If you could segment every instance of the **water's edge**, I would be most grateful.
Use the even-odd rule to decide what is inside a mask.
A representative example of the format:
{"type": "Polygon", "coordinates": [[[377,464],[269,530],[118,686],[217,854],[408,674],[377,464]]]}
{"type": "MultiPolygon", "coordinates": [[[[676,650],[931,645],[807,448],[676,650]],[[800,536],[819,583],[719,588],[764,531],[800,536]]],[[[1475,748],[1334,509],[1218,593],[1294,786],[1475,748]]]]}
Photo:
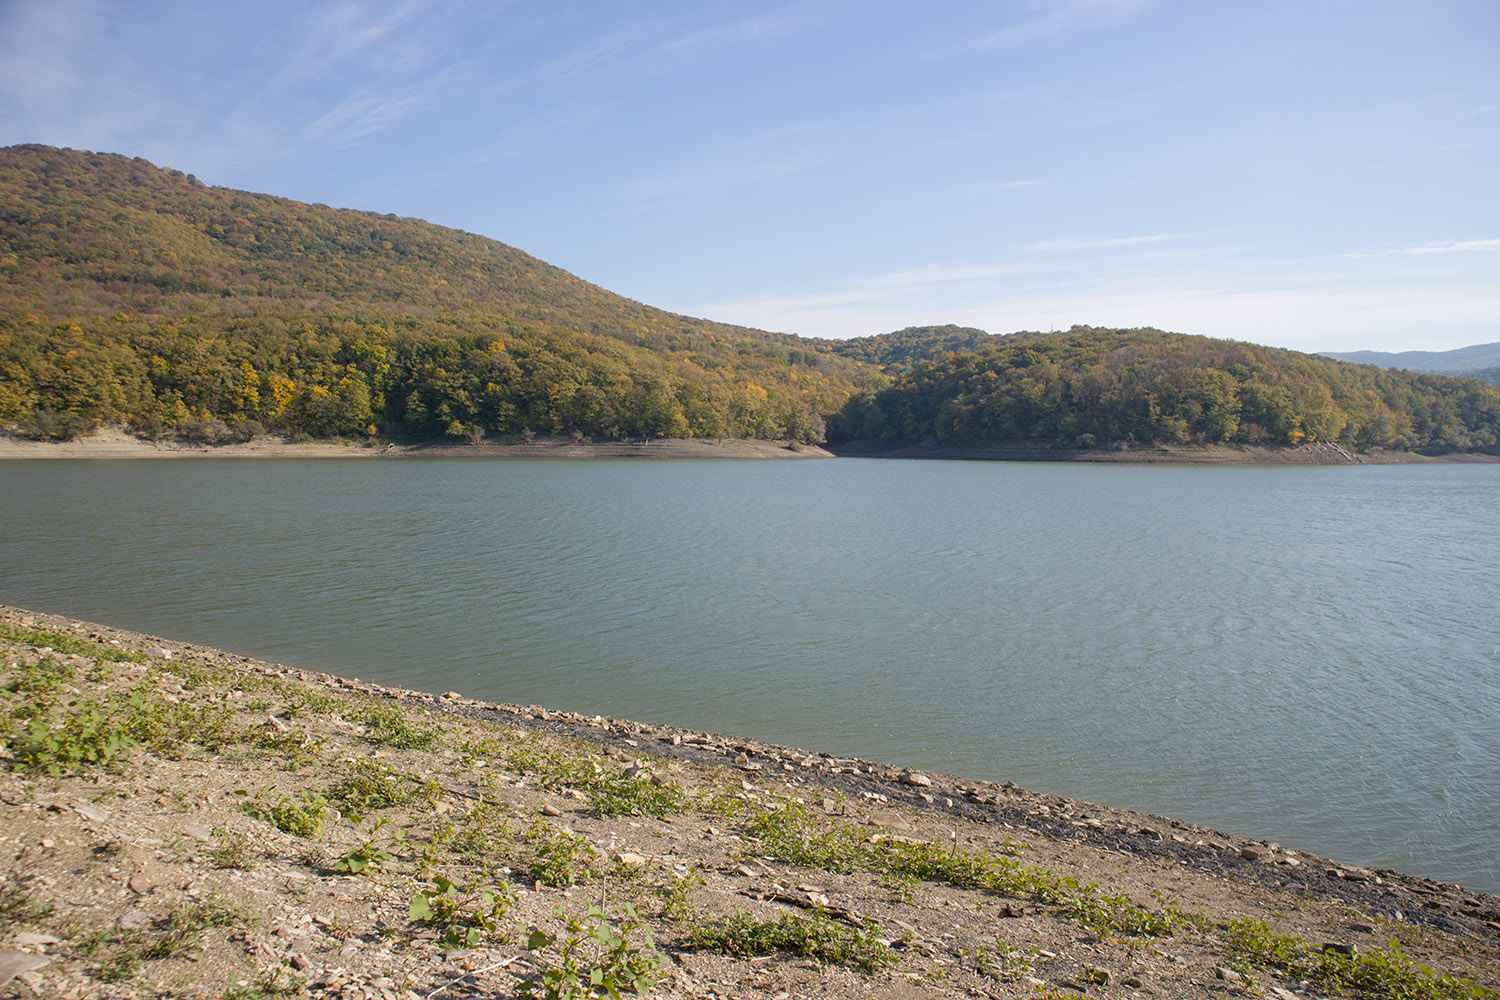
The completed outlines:
{"type": "Polygon", "coordinates": [[[0,624],[8,637],[14,628],[63,632],[147,653],[157,660],[203,659],[266,676],[287,677],[461,715],[503,721],[524,730],[538,729],[635,753],[720,765],[767,777],[783,770],[845,796],[892,802],[1051,837],[1074,840],[1111,851],[1166,860],[1337,899],[1375,913],[1452,931],[1473,920],[1492,931],[1500,929],[1500,896],[1386,868],[1362,868],[1175,819],[1025,790],[1008,781],[998,784],[772,744],[758,740],[554,709],[483,701],[452,692],[437,694],[387,686],[263,661],[211,647],[0,604],[0,624]],[[1413,904],[1458,891],[1471,906],[1461,913],[1413,904]]]}

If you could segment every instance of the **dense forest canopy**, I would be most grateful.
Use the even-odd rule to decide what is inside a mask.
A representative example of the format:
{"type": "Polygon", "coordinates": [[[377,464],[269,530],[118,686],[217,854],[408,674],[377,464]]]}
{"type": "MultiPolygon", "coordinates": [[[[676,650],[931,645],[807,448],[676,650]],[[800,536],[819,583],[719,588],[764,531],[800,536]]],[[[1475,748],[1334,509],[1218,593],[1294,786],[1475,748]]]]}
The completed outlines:
{"type": "Polygon", "coordinates": [[[1500,389],[1475,381],[1390,371],[1282,350],[1148,330],[1074,330],[1001,336],[958,326],[917,327],[849,341],[806,339],[671,314],[605,291],[502,243],[424,222],[206,186],[191,176],[123,156],[21,145],[0,150],[0,424],[39,437],[65,437],[117,422],[142,432],[224,440],[272,431],[295,436],[477,439],[488,436],[699,437],[831,440],[1064,443],[1070,445],[1332,441],[1350,447],[1380,446],[1448,450],[1495,449],[1500,431],[1500,389]]]}
{"type": "Polygon", "coordinates": [[[1383,447],[1458,450],[1494,449],[1500,437],[1500,389],[1480,381],[1384,370],[1286,350],[1145,329],[1113,330],[1076,327],[1063,334],[1016,334],[977,351],[946,354],[919,364],[885,389],[855,396],[828,423],[829,440],[932,441],[977,444],[1029,441],[1088,447],[1137,443],[1263,443],[1285,445],[1322,441],[1356,448],[1383,447]]]}
{"type": "Polygon", "coordinates": [[[192,177],[121,156],[26,146],[0,150],[0,420],[56,437],[119,421],[150,433],[185,429],[211,434],[261,427],[316,436],[377,434],[426,438],[537,433],[600,436],[735,436],[822,440],[822,418],[874,377],[870,369],[807,340],[676,315],[616,296],[499,242],[423,222],[205,186],[192,177]]]}

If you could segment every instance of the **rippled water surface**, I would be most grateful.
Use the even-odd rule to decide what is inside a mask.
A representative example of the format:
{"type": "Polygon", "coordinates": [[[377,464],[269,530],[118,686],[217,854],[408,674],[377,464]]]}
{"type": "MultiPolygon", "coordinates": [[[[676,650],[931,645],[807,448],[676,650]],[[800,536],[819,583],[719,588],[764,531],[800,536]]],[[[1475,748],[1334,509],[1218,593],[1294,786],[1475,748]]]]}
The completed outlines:
{"type": "Polygon", "coordinates": [[[1210,469],[860,460],[776,462],[406,460],[4,462],[0,468],[0,600],[385,683],[695,727],[962,774],[1182,818],[1325,855],[1500,890],[1500,465],[1210,469]]]}

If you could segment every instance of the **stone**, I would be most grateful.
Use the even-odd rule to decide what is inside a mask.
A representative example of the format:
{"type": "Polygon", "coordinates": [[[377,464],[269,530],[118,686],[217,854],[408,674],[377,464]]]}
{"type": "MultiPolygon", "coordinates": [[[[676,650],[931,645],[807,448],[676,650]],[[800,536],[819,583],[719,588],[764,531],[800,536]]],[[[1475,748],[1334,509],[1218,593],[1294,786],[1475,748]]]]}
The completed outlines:
{"type": "Polygon", "coordinates": [[[213,837],[212,829],[207,826],[197,824],[193,825],[185,826],[182,830],[183,835],[197,841],[206,843],[212,841],[213,837]]]}
{"type": "Polygon", "coordinates": [[[557,817],[562,815],[561,810],[555,806],[550,804],[546,804],[541,807],[540,811],[542,815],[552,817],[557,817]]]}
{"type": "Polygon", "coordinates": [[[75,804],[71,807],[74,812],[86,819],[95,822],[104,822],[108,817],[103,811],[90,804],[81,802],[75,804]]]}
{"type": "Polygon", "coordinates": [[[128,887],[130,891],[138,895],[144,895],[149,893],[155,888],[155,884],[140,873],[131,877],[128,882],[128,887]]]}
{"type": "Polygon", "coordinates": [[[2,950],[0,954],[0,986],[4,986],[17,976],[48,965],[52,960],[47,957],[6,950],[2,950]]]}
{"type": "Polygon", "coordinates": [[[307,957],[299,953],[293,953],[288,960],[293,969],[300,971],[304,971],[310,968],[312,963],[307,957]]]}
{"type": "Polygon", "coordinates": [[[1242,984],[1246,981],[1241,974],[1225,967],[1215,967],[1214,972],[1216,978],[1226,982],[1238,984],[1242,984]]]}
{"type": "Polygon", "coordinates": [[[121,916],[116,922],[117,927],[122,930],[146,930],[152,925],[151,917],[141,910],[130,910],[121,916]]]}
{"type": "Polygon", "coordinates": [[[901,784],[912,787],[930,787],[932,784],[932,779],[924,774],[908,771],[904,771],[900,773],[898,780],[901,784]]]}
{"type": "Polygon", "coordinates": [[[38,947],[62,943],[59,939],[51,935],[33,932],[23,932],[15,935],[12,942],[18,947],[38,947]]]}
{"type": "Polygon", "coordinates": [[[1240,856],[1245,859],[1256,862],[1261,862],[1266,860],[1269,856],[1269,852],[1264,848],[1257,845],[1248,845],[1240,849],[1240,856]]]}

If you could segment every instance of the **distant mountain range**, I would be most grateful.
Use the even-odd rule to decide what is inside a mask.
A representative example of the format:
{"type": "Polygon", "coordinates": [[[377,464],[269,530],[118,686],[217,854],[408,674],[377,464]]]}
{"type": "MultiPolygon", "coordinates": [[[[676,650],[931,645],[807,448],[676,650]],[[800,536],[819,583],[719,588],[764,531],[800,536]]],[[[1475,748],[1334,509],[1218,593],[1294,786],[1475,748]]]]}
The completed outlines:
{"type": "Polygon", "coordinates": [[[1341,360],[1404,370],[1482,379],[1500,386],[1500,341],[1438,352],[1416,350],[1401,352],[1358,351],[1352,352],[1322,352],[1323,356],[1341,360]]]}

